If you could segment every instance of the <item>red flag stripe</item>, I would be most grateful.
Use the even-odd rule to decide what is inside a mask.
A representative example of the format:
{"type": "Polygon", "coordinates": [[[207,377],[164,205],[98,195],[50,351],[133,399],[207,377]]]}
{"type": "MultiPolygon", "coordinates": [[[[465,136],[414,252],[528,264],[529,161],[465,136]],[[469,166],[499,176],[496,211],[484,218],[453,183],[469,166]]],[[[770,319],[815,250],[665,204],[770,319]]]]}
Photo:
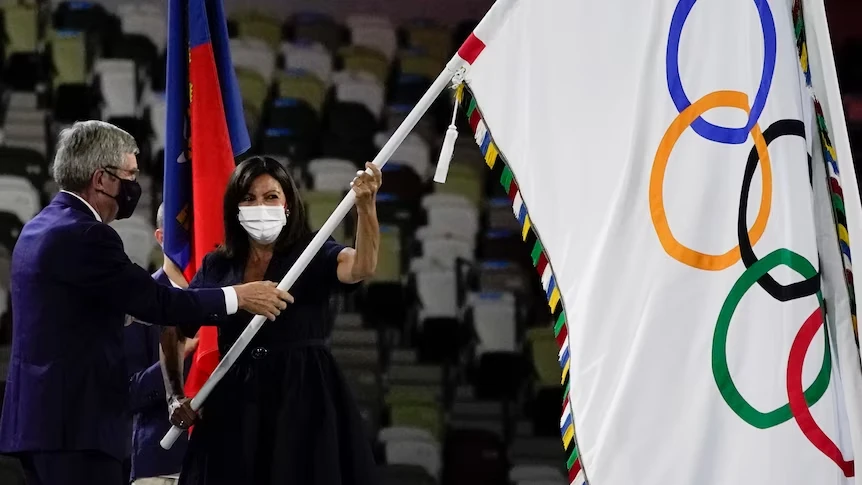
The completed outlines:
{"type": "Polygon", "coordinates": [[[474,33],[471,33],[459,49],[457,55],[469,64],[472,64],[479,56],[486,46],[474,33]]]}

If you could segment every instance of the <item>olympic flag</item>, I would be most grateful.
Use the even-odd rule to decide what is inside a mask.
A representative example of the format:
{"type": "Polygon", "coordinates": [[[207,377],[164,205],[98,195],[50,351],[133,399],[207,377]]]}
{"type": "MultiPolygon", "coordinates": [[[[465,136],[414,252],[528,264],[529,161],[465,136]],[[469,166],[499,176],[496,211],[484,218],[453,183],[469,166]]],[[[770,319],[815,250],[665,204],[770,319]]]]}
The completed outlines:
{"type": "Polygon", "coordinates": [[[463,105],[489,168],[508,192],[553,313],[566,395],[560,423],[571,483],[599,485],[862,485],[853,461],[862,455],[862,389],[851,254],[862,254],[862,214],[835,78],[822,0],[515,0],[504,17],[482,23],[458,52],[468,64],[463,105]]]}

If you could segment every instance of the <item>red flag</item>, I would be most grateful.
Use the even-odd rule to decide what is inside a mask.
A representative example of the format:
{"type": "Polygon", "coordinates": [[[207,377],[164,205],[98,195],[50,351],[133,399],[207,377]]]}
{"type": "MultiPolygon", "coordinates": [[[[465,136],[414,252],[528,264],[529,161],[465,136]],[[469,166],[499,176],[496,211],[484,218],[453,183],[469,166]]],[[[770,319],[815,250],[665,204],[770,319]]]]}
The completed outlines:
{"type": "MultiPolygon", "coordinates": [[[[166,226],[165,251],[191,281],[204,256],[223,242],[223,197],[227,183],[235,166],[234,156],[246,151],[250,145],[242,111],[242,102],[230,57],[226,21],[221,0],[170,0],[169,9],[168,72],[166,87],[168,103],[167,109],[168,137],[165,154],[165,201],[166,219],[173,223],[166,226]]],[[[188,396],[195,396],[220,360],[216,327],[203,326],[199,333],[199,342],[184,389],[188,396]]]]}

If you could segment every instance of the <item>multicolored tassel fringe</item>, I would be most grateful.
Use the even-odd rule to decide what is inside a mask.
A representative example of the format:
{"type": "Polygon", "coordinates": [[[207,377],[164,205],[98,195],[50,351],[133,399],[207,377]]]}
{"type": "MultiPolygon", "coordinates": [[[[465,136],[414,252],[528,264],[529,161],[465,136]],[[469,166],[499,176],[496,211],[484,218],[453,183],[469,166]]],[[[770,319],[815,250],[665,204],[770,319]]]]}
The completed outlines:
{"type": "Polygon", "coordinates": [[[577,447],[574,424],[569,396],[570,384],[569,379],[570,361],[568,335],[565,312],[563,306],[560,292],[544,249],[535,231],[513,174],[497,148],[479,112],[475,99],[467,88],[458,92],[477,143],[494,178],[498,179],[511,201],[514,215],[521,227],[521,238],[531,250],[532,262],[541,279],[553,318],[555,339],[559,347],[558,359],[562,370],[561,383],[565,391],[560,422],[560,431],[567,461],[568,479],[571,485],[583,485],[587,483],[581,464],[580,455],[577,447]]]}
{"type": "Polygon", "coordinates": [[[829,186],[832,202],[833,215],[836,226],[846,282],[851,306],[850,310],[857,348],[859,344],[859,340],[851,254],[844,199],[836,152],[832,144],[822,107],[816,96],[812,83],[802,3],[802,0],[795,0],[792,11],[795,32],[801,68],[804,74],[806,85],[813,101],[820,141],[829,181],[829,186]]]}

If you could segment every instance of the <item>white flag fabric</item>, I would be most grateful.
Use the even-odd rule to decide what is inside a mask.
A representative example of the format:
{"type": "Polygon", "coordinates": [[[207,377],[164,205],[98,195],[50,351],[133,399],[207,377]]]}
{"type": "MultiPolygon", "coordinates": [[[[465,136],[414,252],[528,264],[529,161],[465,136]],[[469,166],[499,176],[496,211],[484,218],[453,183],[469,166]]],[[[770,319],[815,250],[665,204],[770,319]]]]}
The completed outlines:
{"type": "Polygon", "coordinates": [[[841,117],[820,0],[571,0],[500,0],[457,54],[468,63],[463,105],[490,170],[508,192],[553,312],[565,395],[560,424],[570,483],[600,485],[862,485],[852,460],[862,454],[862,389],[851,253],[859,254],[862,211],[844,128],[834,144],[829,130],[841,117]],[[807,37],[819,45],[809,50],[807,37]]]}

